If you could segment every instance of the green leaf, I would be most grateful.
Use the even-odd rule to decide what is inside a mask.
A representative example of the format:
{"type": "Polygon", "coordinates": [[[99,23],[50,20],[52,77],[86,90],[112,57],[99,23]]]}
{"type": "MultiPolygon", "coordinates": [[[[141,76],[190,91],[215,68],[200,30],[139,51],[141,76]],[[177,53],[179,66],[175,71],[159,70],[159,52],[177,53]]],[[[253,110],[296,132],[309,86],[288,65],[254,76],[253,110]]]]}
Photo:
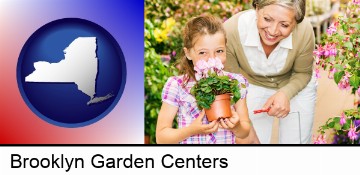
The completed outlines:
{"type": "Polygon", "coordinates": [[[345,70],[344,69],[342,65],[336,64],[335,63],[334,68],[336,68],[336,70],[341,71],[345,70]]]}
{"type": "Polygon", "coordinates": [[[341,72],[335,72],[334,75],[334,80],[336,83],[337,84],[338,84],[340,80],[341,80],[344,75],[344,71],[339,71],[341,72]]]}
{"type": "Polygon", "coordinates": [[[346,122],[349,126],[350,125],[352,121],[350,120],[346,120],[346,122]]]}
{"type": "Polygon", "coordinates": [[[354,49],[353,48],[353,44],[349,41],[347,42],[345,42],[344,45],[346,47],[350,50],[354,49]]]}
{"type": "Polygon", "coordinates": [[[356,28],[358,30],[360,30],[360,24],[358,23],[354,23],[352,26],[356,28]]]}
{"type": "Polygon", "coordinates": [[[333,121],[336,123],[339,123],[340,121],[340,117],[334,117],[333,121]]]}
{"type": "Polygon", "coordinates": [[[350,79],[350,85],[354,87],[356,89],[359,87],[360,79],[357,75],[353,74],[350,79]]]}
{"type": "Polygon", "coordinates": [[[196,89],[194,87],[196,86],[193,86],[190,91],[191,94],[195,96],[196,92],[196,89]]]}
{"type": "MultiPolygon", "coordinates": [[[[360,113],[358,111],[358,113],[354,115],[355,120],[356,119],[360,119],[360,113]]],[[[359,107],[360,109],[360,107],[359,105],[358,110],[359,111],[360,111],[359,107]]]]}
{"type": "Polygon", "coordinates": [[[336,130],[340,130],[341,129],[341,125],[339,123],[335,123],[334,128],[336,130]]]}
{"type": "Polygon", "coordinates": [[[325,126],[322,126],[322,130],[327,130],[329,127],[327,125],[323,125],[325,126]]]}
{"type": "Polygon", "coordinates": [[[241,84],[241,88],[246,88],[246,85],[242,83],[241,84]]]}
{"type": "Polygon", "coordinates": [[[328,126],[330,128],[334,128],[335,122],[333,122],[333,121],[329,123],[328,126]]]}
{"type": "Polygon", "coordinates": [[[343,128],[344,130],[348,130],[350,128],[350,124],[348,123],[344,123],[343,128]]]}

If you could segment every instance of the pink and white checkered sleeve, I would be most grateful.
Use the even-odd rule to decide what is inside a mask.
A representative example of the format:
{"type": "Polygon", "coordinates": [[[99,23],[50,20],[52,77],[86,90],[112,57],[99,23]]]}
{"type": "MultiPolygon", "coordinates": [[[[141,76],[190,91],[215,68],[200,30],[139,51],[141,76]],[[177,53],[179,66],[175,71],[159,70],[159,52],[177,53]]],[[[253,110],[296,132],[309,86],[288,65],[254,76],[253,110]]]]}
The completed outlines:
{"type": "Polygon", "coordinates": [[[179,107],[179,100],[180,98],[179,93],[179,89],[181,86],[181,85],[176,77],[169,77],[163,88],[162,93],[162,101],[174,106],[179,107]]]}

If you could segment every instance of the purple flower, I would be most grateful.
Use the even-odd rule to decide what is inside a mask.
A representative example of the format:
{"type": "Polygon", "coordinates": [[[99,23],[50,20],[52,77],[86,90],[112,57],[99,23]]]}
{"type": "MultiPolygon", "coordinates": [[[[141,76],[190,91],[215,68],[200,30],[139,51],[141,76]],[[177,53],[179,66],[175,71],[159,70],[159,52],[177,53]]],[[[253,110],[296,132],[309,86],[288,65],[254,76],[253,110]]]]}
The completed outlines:
{"type": "Polygon", "coordinates": [[[356,120],[354,121],[355,127],[356,127],[360,126],[360,120],[356,120]]]}

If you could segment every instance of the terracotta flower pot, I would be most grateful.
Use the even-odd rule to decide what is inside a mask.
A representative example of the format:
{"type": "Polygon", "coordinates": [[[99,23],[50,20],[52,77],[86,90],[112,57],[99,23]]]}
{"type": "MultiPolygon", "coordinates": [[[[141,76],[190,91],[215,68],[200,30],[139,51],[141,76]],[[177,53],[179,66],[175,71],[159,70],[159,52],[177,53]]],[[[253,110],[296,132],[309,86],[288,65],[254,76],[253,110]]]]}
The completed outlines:
{"type": "Polygon", "coordinates": [[[145,135],[144,138],[144,144],[150,144],[150,136],[149,135],[145,135]]]}
{"type": "Polygon", "coordinates": [[[209,109],[205,109],[205,113],[208,120],[209,121],[217,120],[220,118],[228,118],[232,116],[231,109],[230,107],[231,103],[230,94],[221,94],[223,95],[218,95],[216,96],[214,101],[211,105],[209,109]]]}

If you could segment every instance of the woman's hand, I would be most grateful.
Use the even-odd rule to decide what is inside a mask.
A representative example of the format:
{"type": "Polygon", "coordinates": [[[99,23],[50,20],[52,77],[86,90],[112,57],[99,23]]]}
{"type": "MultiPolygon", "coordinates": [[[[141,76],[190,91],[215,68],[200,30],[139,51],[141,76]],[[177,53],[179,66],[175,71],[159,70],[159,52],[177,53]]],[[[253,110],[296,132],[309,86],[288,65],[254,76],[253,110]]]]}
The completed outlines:
{"type": "Polygon", "coordinates": [[[191,127],[192,135],[199,134],[207,134],[216,132],[218,130],[219,124],[216,120],[213,121],[208,124],[203,124],[202,121],[205,115],[204,109],[199,115],[193,122],[189,127],[190,129],[191,127]]]}
{"type": "Polygon", "coordinates": [[[232,109],[231,108],[232,116],[233,117],[227,118],[222,118],[219,120],[220,128],[227,129],[231,131],[233,131],[234,128],[238,125],[239,125],[240,118],[237,112],[236,112],[232,109]]]}
{"type": "Polygon", "coordinates": [[[264,110],[270,108],[271,108],[269,112],[268,111],[268,115],[277,117],[278,118],[283,118],[287,116],[289,114],[290,110],[290,102],[288,98],[285,93],[279,91],[269,98],[263,107],[264,110]]]}

